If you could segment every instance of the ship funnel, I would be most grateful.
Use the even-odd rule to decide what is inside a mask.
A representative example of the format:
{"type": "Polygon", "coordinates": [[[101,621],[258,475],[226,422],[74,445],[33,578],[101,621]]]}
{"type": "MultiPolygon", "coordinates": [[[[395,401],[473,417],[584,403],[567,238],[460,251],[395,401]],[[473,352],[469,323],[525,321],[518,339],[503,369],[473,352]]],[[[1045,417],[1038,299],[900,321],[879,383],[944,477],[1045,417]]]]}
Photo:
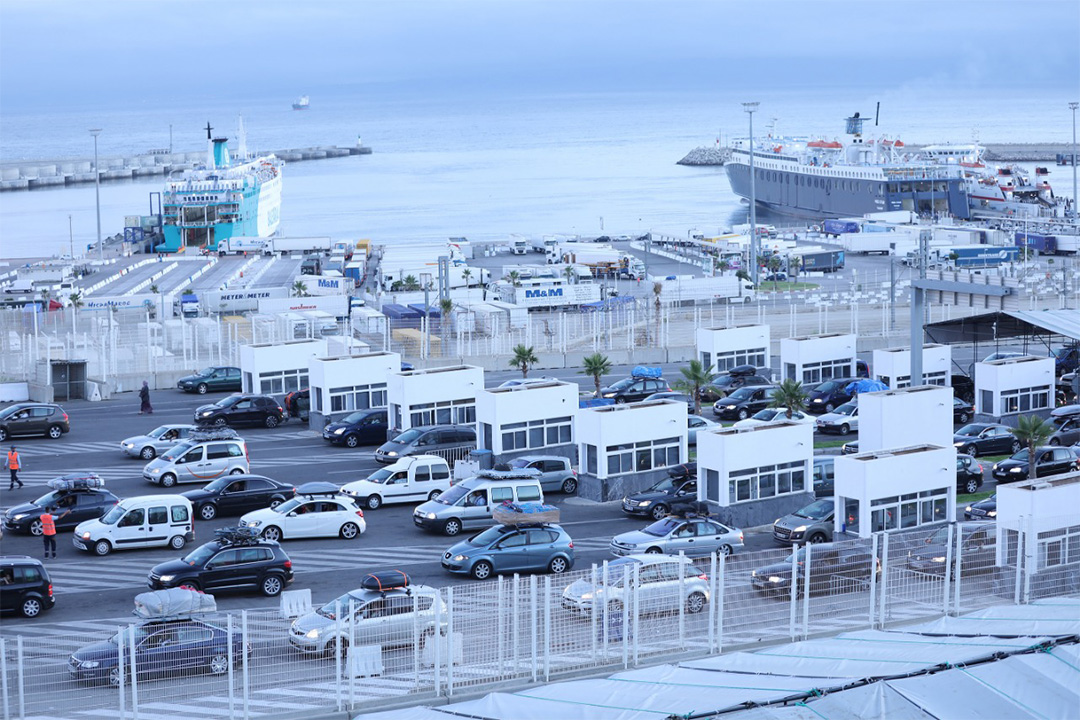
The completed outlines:
{"type": "Polygon", "coordinates": [[[219,168],[225,168],[231,166],[231,161],[227,145],[227,138],[213,138],[213,155],[214,167],[219,168]]]}

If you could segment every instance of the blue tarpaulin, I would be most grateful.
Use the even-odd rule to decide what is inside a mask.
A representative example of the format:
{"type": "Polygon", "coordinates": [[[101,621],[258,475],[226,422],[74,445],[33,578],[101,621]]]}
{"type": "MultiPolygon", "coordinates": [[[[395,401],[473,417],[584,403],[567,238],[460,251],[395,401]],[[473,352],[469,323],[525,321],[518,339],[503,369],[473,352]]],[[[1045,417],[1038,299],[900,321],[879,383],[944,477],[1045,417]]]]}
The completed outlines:
{"type": "Polygon", "coordinates": [[[858,394],[859,393],[880,391],[889,389],[887,385],[877,380],[865,378],[850,383],[845,387],[846,392],[858,394]]]}

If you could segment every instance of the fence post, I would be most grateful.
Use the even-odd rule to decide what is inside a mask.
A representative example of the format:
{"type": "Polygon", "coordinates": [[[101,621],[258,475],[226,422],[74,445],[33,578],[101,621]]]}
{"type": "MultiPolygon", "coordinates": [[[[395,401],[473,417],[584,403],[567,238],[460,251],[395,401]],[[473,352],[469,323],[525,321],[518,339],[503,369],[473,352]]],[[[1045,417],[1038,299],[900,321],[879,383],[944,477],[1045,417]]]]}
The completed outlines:
{"type": "MultiPolygon", "coordinates": [[[[235,696],[234,698],[235,689],[233,651],[234,645],[233,615],[230,613],[227,617],[227,646],[229,650],[228,677],[228,690],[229,712],[229,717],[235,717],[235,696]]],[[[246,649],[241,644],[242,652],[246,652],[246,649]]]]}
{"type": "Polygon", "coordinates": [[[544,599],[543,613],[544,633],[544,678],[545,682],[549,681],[551,660],[551,580],[550,576],[545,576],[543,585],[544,599]]]}
{"type": "Polygon", "coordinates": [[[624,668],[628,667],[629,635],[633,630],[633,657],[636,665],[638,657],[638,635],[640,631],[639,579],[638,564],[634,563],[631,579],[624,580],[624,589],[632,581],[633,593],[626,593],[627,597],[622,609],[623,615],[623,660],[624,668]],[[633,629],[631,625],[630,606],[632,600],[634,608],[634,618],[633,629]]]}
{"type": "Polygon", "coordinates": [[[497,623],[496,628],[497,650],[497,661],[499,670],[499,674],[505,674],[505,634],[504,629],[505,623],[505,595],[506,585],[503,575],[498,575],[496,581],[497,605],[497,623]]]}
{"type": "MultiPolygon", "coordinates": [[[[590,629],[592,652],[592,659],[595,663],[597,656],[597,644],[598,634],[597,621],[598,611],[597,604],[595,601],[591,604],[590,621],[590,629]]],[[[591,567],[590,576],[590,587],[592,588],[594,599],[597,595],[597,567],[594,562],[591,567]]]]}
{"type": "Polygon", "coordinates": [[[680,550],[679,557],[680,561],[679,566],[679,617],[678,630],[679,648],[685,647],[685,582],[685,552],[680,550]]]}
{"type": "Polygon", "coordinates": [[[434,689],[436,696],[441,695],[441,685],[440,656],[442,648],[442,630],[443,612],[444,606],[440,596],[434,606],[435,632],[433,638],[433,673],[434,689]]]}
{"type": "Polygon", "coordinates": [[[789,615],[789,634],[792,641],[796,640],[796,632],[795,632],[798,597],[798,557],[800,548],[794,545],[793,549],[791,565],[791,578],[789,592],[790,596],[789,615]]]}
{"type": "Polygon", "coordinates": [[[340,601],[335,601],[334,614],[335,622],[334,627],[335,637],[333,646],[335,673],[335,681],[334,685],[335,691],[336,706],[338,711],[342,711],[342,690],[341,686],[342,670],[342,656],[345,651],[342,640],[341,624],[342,610],[340,601]]]}
{"type": "Polygon", "coordinates": [[[811,556],[812,543],[807,543],[805,547],[806,552],[805,563],[807,569],[806,576],[803,586],[802,631],[802,638],[806,639],[808,635],[810,600],[810,582],[812,555],[811,556]]]}
{"type": "Polygon", "coordinates": [[[1026,528],[1024,544],[1025,550],[1025,557],[1023,579],[1023,591],[1021,601],[1024,605],[1030,603],[1031,579],[1032,571],[1038,569],[1038,563],[1035,554],[1038,550],[1038,546],[1037,542],[1033,542],[1035,538],[1033,530],[1034,522],[1034,516],[1028,516],[1026,519],[1026,528]],[[1033,564],[1035,568],[1029,566],[1029,560],[1034,560],[1033,564]]]}
{"type": "Polygon", "coordinates": [[[518,672],[519,640],[519,628],[520,624],[519,617],[520,577],[516,572],[512,582],[512,592],[513,594],[511,606],[512,618],[511,616],[512,628],[511,634],[513,654],[512,663],[512,672],[515,676],[518,672]]]}
{"type": "Polygon", "coordinates": [[[130,625],[128,635],[129,643],[129,658],[131,670],[131,691],[132,695],[131,699],[133,720],[138,720],[139,716],[138,686],[136,657],[135,650],[135,640],[134,625],[130,625]]]}
{"type": "Polygon", "coordinates": [[[1023,531],[1023,516],[1018,517],[1018,528],[1016,532],[1016,567],[1014,587],[1014,604],[1019,605],[1021,598],[1021,587],[1023,580],[1023,574],[1022,570],[1024,561],[1024,541],[1025,535],[1023,531]]]}
{"type": "MultiPolygon", "coordinates": [[[[884,627],[886,619],[887,601],[889,587],[888,580],[890,533],[882,533],[881,538],[881,566],[882,570],[881,585],[878,592],[879,600],[879,621],[882,628],[884,627]]],[[[871,572],[873,579],[873,568],[871,572]]],[[[872,579],[872,584],[876,584],[872,579]]]]}
{"type": "MultiPolygon", "coordinates": [[[[870,629],[877,629],[877,618],[876,614],[877,604],[877,584],[872,581],[870,587],[869,617],[870,629]]],[[[879,557],[878,550],[878,533],[874,532],[871,536],[871,557],[875,558],[879,557]]],[[[873,577],[873,567],[871,570],[871,577],[873,577]]]]}
{"type": "Polygon", "coordinates": [[[953,562],[953,544],[955,528],[955,523],[950,523],[948,527],[948,540],[946,544],[946,555],[945,570],[943,578],[943,586],[942,611],[945,615],[949,615],[950,587],[950,574],[949,570],[952,566],[953,562]]]}
{"type": "MultiPolygon", "coordinates": [[[[350,596],[349,605],[349,652],[353,654],[355,646],[355,628],[356,624],[355,605],[355,599],[350,596]]],[[[351,711],[355,701],[354,692],[355,678],[355,674],[347,658],[345,664],[348,683],[348,706],[351,711]]],[[[417,647],[418,644],[413,647],[417,647]]]]}
{"type": "Polygon", "coordinates": [[[607,600],[607,595],[610,591],[609,579],[609,570],[608,561],[604,560],[602,568],[602,580],[604,592],[604,597],[600,599],[597,586],[593,585],[593,603],[594,607],[598,602],[604,603],[601,610],[603,647],[604,660],[607,661],[609,648],[610,636],[609,630],[610,624],[610,607],[611,603],[607,600]]]}
{"type": "Polygon", "coordinates": [[[716,589],[717,554],[713,552],[710,556],[709,582],[710,586],[708,609],[708,623],[707,644],[708,652],[713,652],[715,645],[715,630],[714,626],[716,614],[716,603],[718,596],[716,589]]]}
{"type": "Polygon", "coordinates": [[[453,587],[447,587],[447,606],[448,610],[447,627],[447,697],[453,697],[454,669],[454,602],[453,587]]]}
{"type": "Polygon", "coordinates": [[[530,608],[531,644],[531,665],[532,681],[536,683],[537,679],[538,641],[538,613],[537,590],[537,580],[536,575],[529,575],[530,608]]]}
{"type": "MultiPolygon", "coordinates": [[[[956,545],[954,553],[955,565],[955,572],[953,578],[953,588],[954,592],[953,611],[953,615],[959,615],[960,611],[961,599],[962,558],[962,542],[963,536],[962,527],[958,525],[958,530],[956,534],[956,545]]],[[[949,572],[947,567],[946,572],[949,572]]]]}
{"type": "MultiPolygon", "coordinates": [[[[4,638],[0,638],[0,693],[2,693],[2,698],[3,714],[4,720],[9,720],[10,716],[9,705],[9,694],[6,655],[6,642],[4,638]]],[[[123,717],[122,702],[122,693],[121,696],[121,718],[123,717]]]]}
{"type": "MultiPolygon", "coordinates": [[[[420,691],[420,657],[422,652],[421,647],[421,636],[419,617],[419,600],[418,595],[412,595],[413,613],[413,632],[414,638],[413,649],[413,676],[415,681],[414,691],[420,691]]],[[[436,634],[440,631],[437,625],[435,631],[436,634]]],[[[429,640],[425,637],[424,641],[425,643],[429,640]]]]}
{"type": "Polygon", "coordinates": [[[717,559],[718,566],[717,579],[717,593],[718,597],[717,601],[716,620],[716,653],[722,652],[723,646],[724,614],[724,604],[726,596],[726,556],[720,555],[717,559]]]}
{"type": "MultiPolygon", "coordinates": [[[[119,713],[122,720],[126,717],[126,704],[125,689],[124,666],[125,652],[123,639],[124,635],[124,630],[123,626],[118,626],[118,666],[119,713]]],[[[5,704],[6,702],[6,691],[5,693],[5,704]]]]}
{"type": "Polygon", "coordinates": [[[249,660],[247,651],[249,639],[247,617],[247,610],[242,610],[241,617],[241,628],[242,646],[244,650],[242,657],[242,676],[243,698],[243,714],[244,720],[249,720],[250,715],[249,700],[249,660]]]}

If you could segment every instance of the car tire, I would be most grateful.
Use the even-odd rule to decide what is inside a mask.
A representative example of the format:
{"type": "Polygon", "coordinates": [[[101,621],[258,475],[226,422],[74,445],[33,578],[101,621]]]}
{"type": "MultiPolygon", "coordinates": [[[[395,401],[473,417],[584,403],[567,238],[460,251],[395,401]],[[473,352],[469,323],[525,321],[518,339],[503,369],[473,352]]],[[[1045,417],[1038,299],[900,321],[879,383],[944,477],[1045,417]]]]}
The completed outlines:
{"type": "Polygon", "coordinates": [[[654,521],[658,521],[666,517],[669,512],[669,508],[663,503],[657,503],[650,511],[650,515],[654,521]]]}
{"type": "Polygon", "coordinates": [[[481,560],[474,564],[470,571],[470,575],[477,580],[487,580],[494,572],[493,567],[489,561],[481,560]]]}
{"type": "Polygon", "coordinates": [[[973,494],[978,491],[979,487],[979,482],[975,479],[968,479],[965,483],[964,487],[966,494],[973,494]]]}
{"type": "Polygon", "coordinates": [[[213,520],[217,515],[216,504],[208,503],[201,506],[198,511],[200,519],[207,521],[213,520]]]}
{"type": "Polygon", "coordinates": [[[373,511],[379,509],[382,505],[382,498],[378,495],[372,495],[367,498],[366,499],[364,504],[366,509],[373,511]]]}
{"type": "Polygon", "coordinates": [[[1060,439],[1055,437],[1049,439],[1048,444],[1051,446],[1055,446],[1055,447],[1060,445],[1060,439]]]}
{"type": "Polygon", "coordinates": [[[0,428],[0,442],[6,441],[7,440],[9,435],[7,430],[4,428],[0,428]]]}
{"type": "Polygon", "coordinates": [[[43,534],[43,525],[40,519],[32,521],[28,527],[28,531],[32,536],[39,537],[43,534]]]}
{"type": "Polygon", "coordinates": [[[161,481],[161,485],[166,488],[170,488],[176,485],[176,476],[170,473],[167,473],[162,476],[161,481]]]}
{"type": "Polygon", "coordinates": [[[850,433],[850,428],[848,424],[842,424],[839,429],[840,434],[845,436],[850,433]]]}
{"type": "Polygon", "coordinates": [[[645,554],[653,555],[656,554],[663,554],[662,549],[656,546],[648,548],[645,552],[645,554]]]}
{"type": "Polygon", "coordinates": [[[738,412],[738,419],[743,420],[747,419],[750,415],[746,409],[740,409],[738,412]]]}
{"type": "Polygon", "coordinates": [[[270,507],[271,509],[275,508],[283,502],[284,502],[284,498],[280,497],[273,497],[270,502],[270,507]]]}
{"type": "Polygon", "coordinates": [[[205,395],[208,391],[208,387],[205,383],[201,383],[196,387],[196,392],[201,395],[205,395]]]}
{"type": "Polygon", "coordinates": [[[575,494],[578,486],[577,478],[568,478],[563,481],[561,488],[562,493],[567,494],[575,494]]]}
{"type": "Polygon", "coordinates": [[[150,446],[146,446],[140,451],[139,456],[142,460],[150,461],[156,457],[156,452],[154,448],[150,446]]]}
{"type": "Polygon", "coordinates": [[[440,490],[433,490],[428,494],[427,499],[429,501],[433,501],[439,497],[442,494],[440,490]]]}
{"type": "Polygon", "coordinates": [[[355,448],[359,446],[359,437],[355,434],[350,434],[345,437],[344,442],[345,445],[350,448],[355,448]]]}
{"type": "Polygon", "coordinates": [[[616,398],[615,399],[615,403],[618,404],[625,404],[627,400],[623,397],[618,397],[616,398]]]}
{"type": "Polygon", "coordinates": [[[111,543],[107,540],[103,539],[96,542],[93,547],[94,552],[97,556],[102,557],[108,555],[112,549],[111,543]]]}
{"type": "Polygon", "coordinates": [[[229,475],[241,475],[245,473],[245,469],[237,467],[230,471],[229,475]]]}
{"type": "Polygon", "coordinates": [[[273,541],[279,541],[283,539],[283,535],[281,529],[276,526],[271,525],[264,529],[261,534],[261,537],[266,540],[273,541]]]}
{"type": "Polygon", "coordinates": [[[343,659],[347,656],[349,642],[347,638],[333,638],[327,642],[325,651],[327,656],[332,658],[339,653],[343,659]]]}
{"type": "Polygon", "coordinates": [[[33,597],[23,599],[20,609],[20,612],[23,617],[30,618],[35,617],[41,613],[44,608],[40,599],[33,597]]]}
{"type": "Polygon", "coordinates": [[[1018,440],[1014,440],[1012,444],[1012,454],[1014,455],[1019,452],[1021,448],[1021,444],[1018,440]]]}
{"type": "Polygon", "coordinates": [[[186,538],[182,535],[176,535],[171,537],[169,541],[169,547],[174,550],[179,550],[183,549],[187,542],[186,538]]]}
{"type": "Polygon", "coordinates": [[[570,563],[565,557],[557,556],[550,561],[548,567],[549,573],[556,574],[560,574],[570,569],[570,563]]]}
{"type": "Polygon", "coordinates": [[[811,544],[818,544],[826,542],[827,538],[825,534],[820,532],[816,532],[807,537],[807,542],[811,544]]]}
{"type": "Polygon", "coordinates": [[[977,447],[973,444],[969,444],[962,450],[963,454],[967,454],[974,458],[977,457],[977,447]]]}
{"type": "Polygon", "coordinates": [[[833,403],[830,402],[825,404],[825,412],[827,413],[831,413],[834,411],[835,407],[833,403]]]}
{"type": "Polygon", "coordinates": [[[970,418],[967,412],[961,412],[958,418],[959,424],[967,424],[970,418]]]}
{"type": "Polygon", "coordinates": [[[608,603],[607,607],[609,617],[616,615],[621,615],[623,610],[623,603],[619,600],[613,600],[608,603]]]}
{"type": "Polygon", "coordinates": [[[706,601],[705,595],[700,592],[693,592],[687,597],[686,604],[686,612],[689,614],[695,614],[700,612],[704,609],[706,601]]]}
{"type": "Polygon", "coordinates": [[[443,533],[448,536],[457,536],[462,530],[461,521],[455,518],[452,518],[445,521],[443,525],[443,533]]]}
{"type": "Polygon", "coordinates": [[[114,667],[109,672],[107,680],[108,684],[113,687],[119,687],[121,681],[121,677],[127,677],[127,673],[122,673],[119,667],[114,667]]]}
{"type": "Polygon", "coordinates": [[[46,436],[51,439],[60,439],[63,434],[63,428],[59,425],[51,425],[46,432],[46,436]]]}
{"type": "Polygon", "coordinates": [[[200,586],[196,581],[186,580],[180,583],[176,588],[189,590],[195,592],[200,592],[200,586]]]}
{"type": "Polygon", "coordinates": [[[229,669],[230,662],[227,653],[215,653],[210,659],[208,665],[211,674],[216,675],[221,675],[226,673],[229,669]]]}
{"type": "Polygon", "coordinates": [[[280,576],[276,574],[272,574],[264,577],[260,588],[263,595],[269,597],[276,597],[281,593],[284,587],[284,582],[280,576]]]}
{"type": "Polygon", "coordinates": [[[339,536],[343,539],[354,539],[360,535],[359,526],[355,523],[351,522],[347,522],[339,529],[339,536]]]}
{"type": "Polygon", "coordinates": [[[265,419],[264,423],[266,427],[271,429],[276,428],[280,424],[280,420],[277,416],[273,415],[268,415],[265,419]]]}
{"type": "Polygon", "coordinates": [[[718,555],[729,556],[733,554],[733,548],[729,545],[724,544],[720,547],[718,551],[718,555]]]}

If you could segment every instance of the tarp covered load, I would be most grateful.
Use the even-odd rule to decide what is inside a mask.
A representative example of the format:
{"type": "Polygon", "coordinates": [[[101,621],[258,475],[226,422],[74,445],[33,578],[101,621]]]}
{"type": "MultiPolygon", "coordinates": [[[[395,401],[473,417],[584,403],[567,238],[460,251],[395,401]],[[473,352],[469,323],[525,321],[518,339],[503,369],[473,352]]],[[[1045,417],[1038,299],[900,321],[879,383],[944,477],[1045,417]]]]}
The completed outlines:
{"type": "Polygon", "coordinates": [[[204,613],[211,613],[216,611],[216,602],[214,596],[191,590],[178,588],[147,592],[136,595],[134,614],[142,619],[153,619],[204,613]]]}
{"type": "Polygon", "coordinates": [[[46,483],[52,490],[59,491],[67,491],[87,489],[97,489],[105,487],[105,480],[95,473],[89,472],[79,472],[65,475],[50,480],[46,483]]]}
{"type": "Polygon", "coordinates": [[[636,366],[632,369],[631,376],[637,378],[652,378],[657,379],[662,377],[662,368],[658,367],[636,366]]]}
{"type": "Polygon", "coordinates": [[[474,477],[485,479],[496,480],[525,480],[539,478],[542,473],[538,468],[518,468],[479,470],[474,477]]]}
{"type": "Polygon", "coordinates": [[[559,523],[560,513],[559,508],[551,505],[531,502],[519,503],[504,502],[493,511],[493,518],[496,522],[506,525],[533,524],[542,523],[559,523]]]}

